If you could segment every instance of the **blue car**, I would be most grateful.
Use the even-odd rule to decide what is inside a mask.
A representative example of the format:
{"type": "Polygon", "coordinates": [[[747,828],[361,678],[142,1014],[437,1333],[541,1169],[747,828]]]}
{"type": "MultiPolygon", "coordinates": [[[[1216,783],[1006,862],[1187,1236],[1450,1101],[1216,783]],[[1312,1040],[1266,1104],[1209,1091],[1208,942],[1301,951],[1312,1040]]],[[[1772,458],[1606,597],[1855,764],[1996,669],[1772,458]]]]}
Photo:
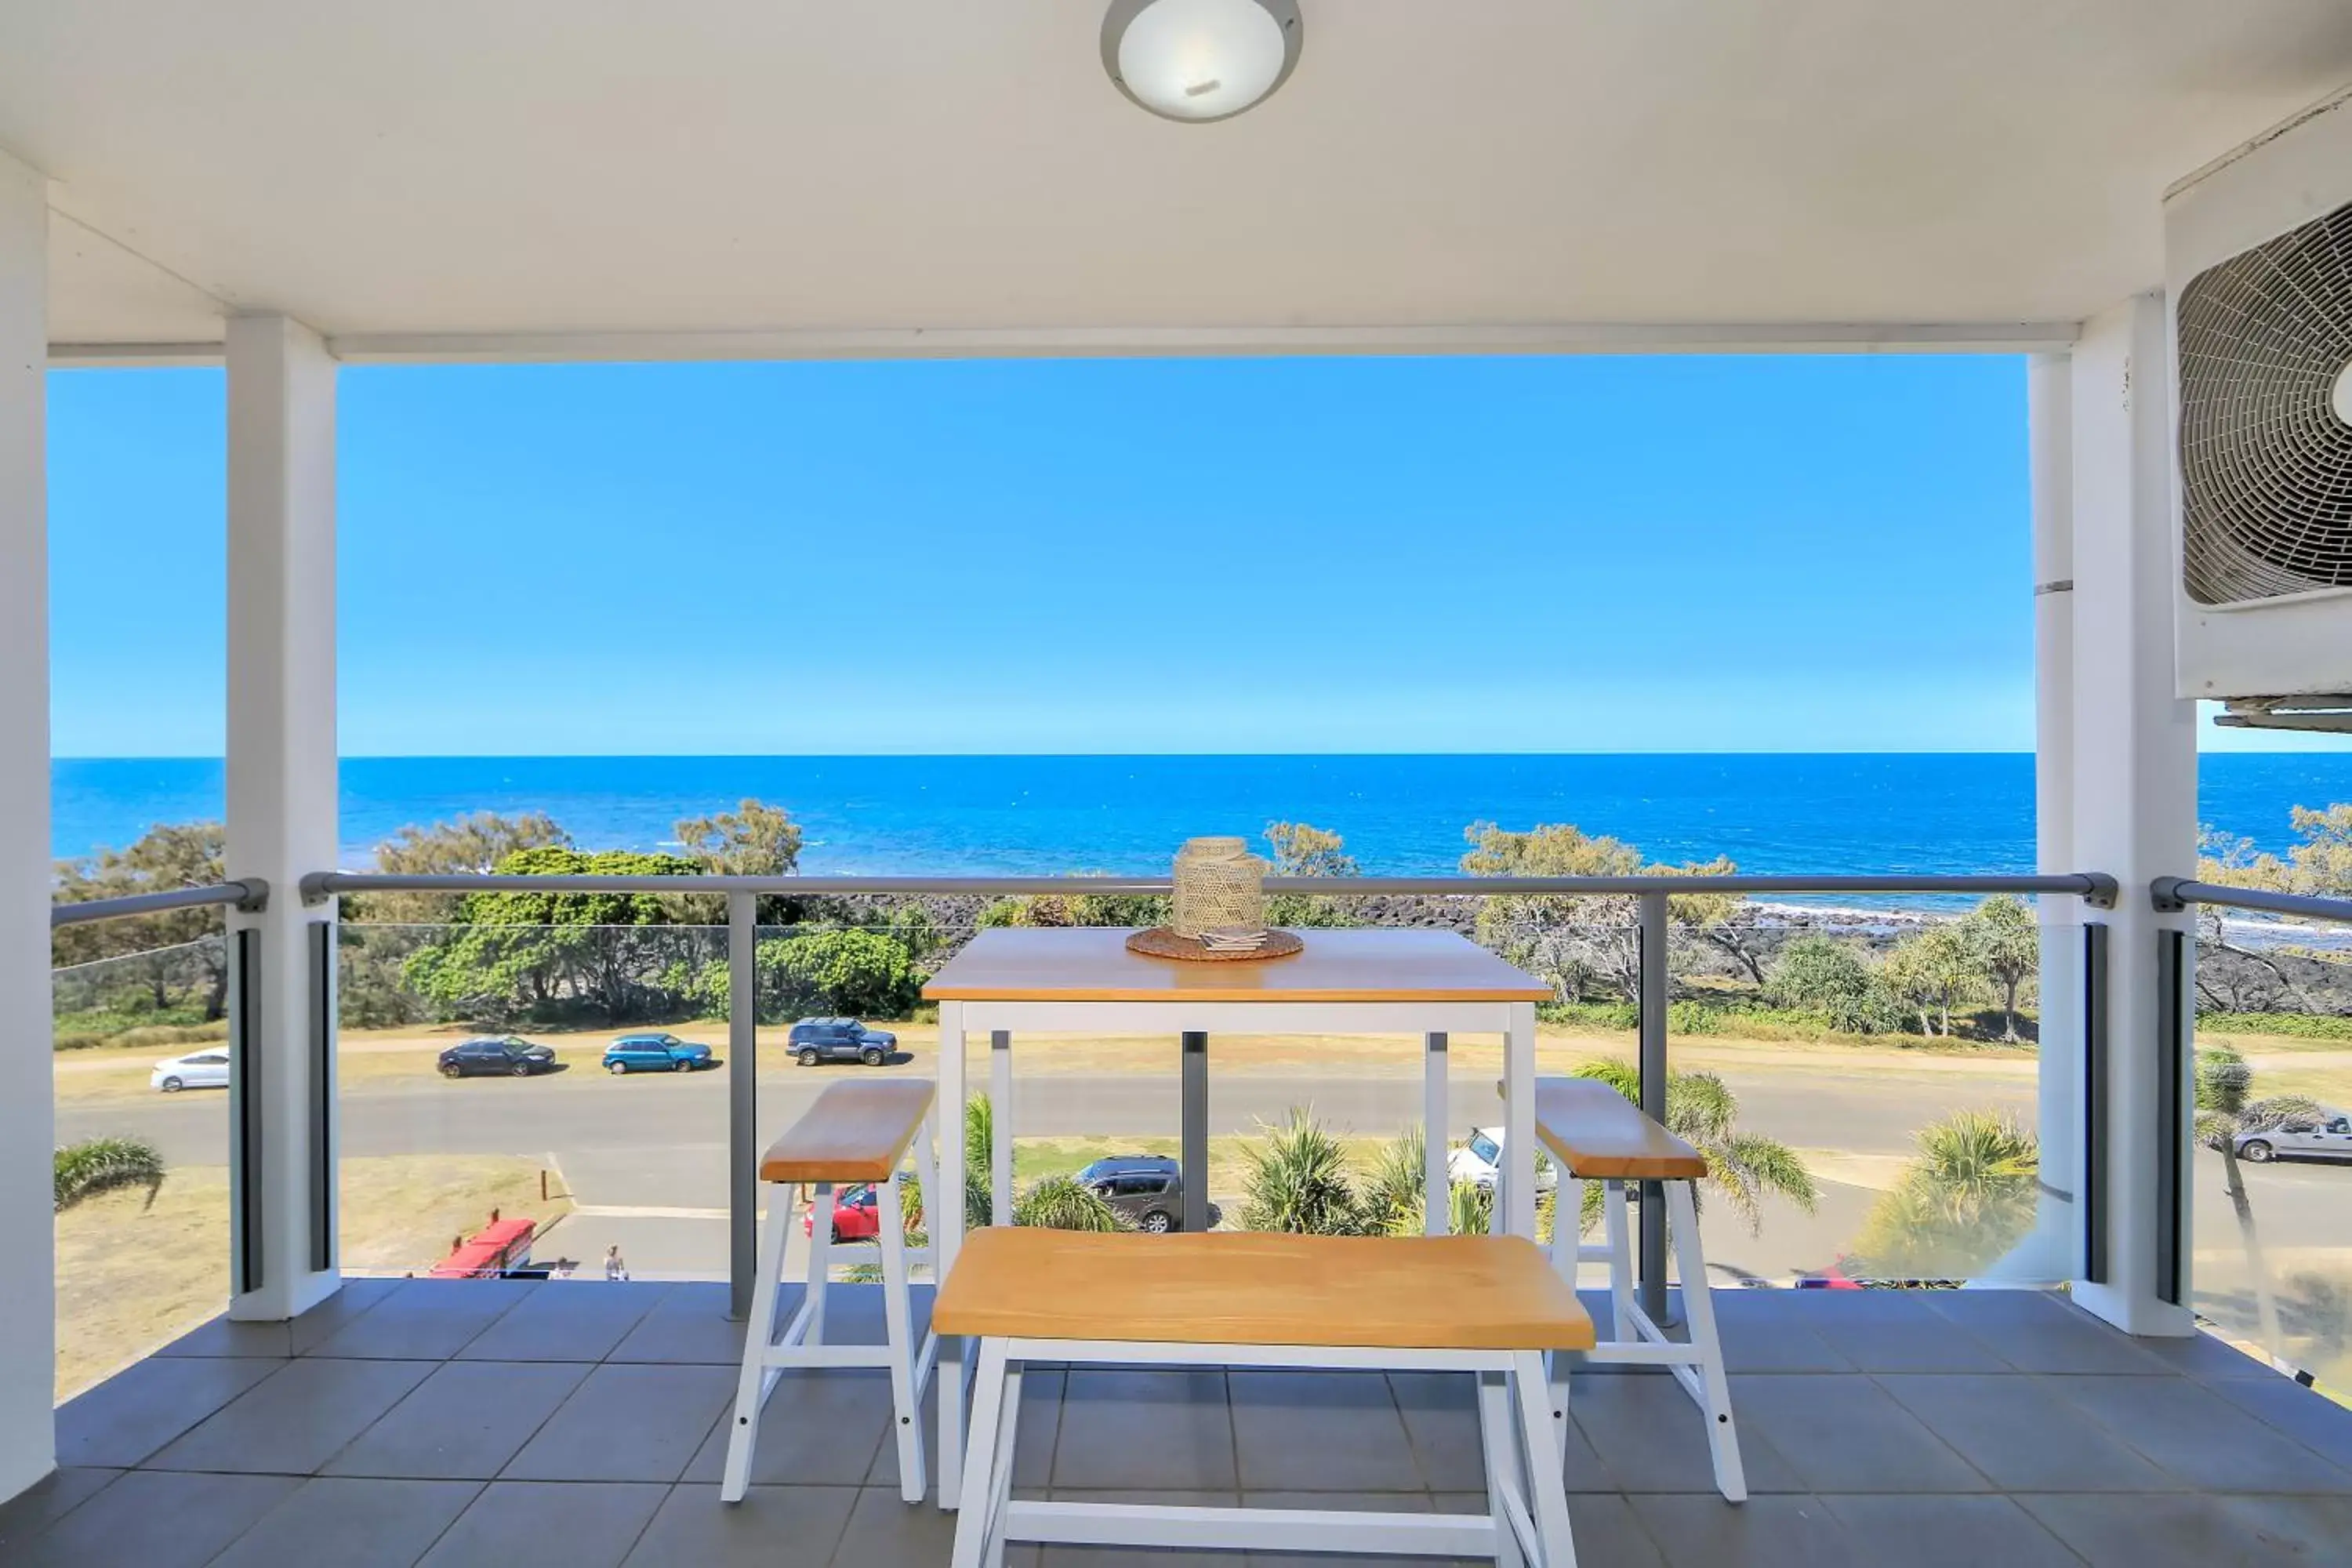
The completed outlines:
{"type": "Polygon", "coordinates": [[[656,1032],[627,1035],[615,1039],[606,1047],[601,1062],[606,1071],[617,1076],[638,1070],[694,1071],[715,1065],[709,1046],[685,1040],[673,1035],[656,1032]]]}

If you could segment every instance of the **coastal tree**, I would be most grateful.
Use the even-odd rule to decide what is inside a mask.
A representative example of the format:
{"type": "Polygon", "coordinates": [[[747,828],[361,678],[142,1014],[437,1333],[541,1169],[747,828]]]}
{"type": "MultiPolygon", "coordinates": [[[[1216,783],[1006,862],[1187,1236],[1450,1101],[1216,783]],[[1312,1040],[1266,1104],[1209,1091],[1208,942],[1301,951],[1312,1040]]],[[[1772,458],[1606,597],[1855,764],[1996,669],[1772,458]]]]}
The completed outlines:
{"type": "Polygon", "coordinates": [[[1893,993],[1918,1018],[1922,1035],[1948,1037],[1953,1034],[1952,1011],[1975,994],[1981,971],[1967,942],[1954,922],[1937,922],[1900,940],[1880,967],[1880,974],[1893,993]]]}
{"type": "MultiPolygon", "coordinates": [[[[1271,875],[1285,877],[1355,878],[1360,874],[1357,860],[1345,850],[1342,835],[1303,823],[1270,821],[1264,832],[1270,849],[1271,875]]],[[[1360,924],[1351,900],[1328,900],[1297,894],[1273,894],[1267,900],[1267,921],[1271,926],[1291,928],[1330,928],[1360,924]]]]}
{"type": "MultiPolygon", "coordinates": [[[[746,796],[735,810],[677,820],[673,829],[682,852],[703,870],[715,875],[777,877],[797,874],[803,833],[786,809],[746,796]]],[[[784,895],[763,895],[757,900],[756,918],[763,926],[794,925],[810,917],[809,900],[784,895]]]]}
{"type": "Polygon", "coordinates": [[[1819,933],[1805,933],[1790,940],[1778,955],[1766,985],[1766,998],[1777,1006],[1825,1014],[1832,1028],[1867,1036],[1900,1027],[1899,1005],[1873,965],[1852,945],[1819,933]]]}
{"type": "MultiPolygon", "coordinates": [[[[1597,983],[1627,1001],[1639,999],[1641,960],[1637,899],[1630,895],[1577,896],[1504,895],[1481,900],[1476,928],[1479,940],[1522,967],[1551,980],[1563,1000],[1576,1001],[1588,983],[1597,983]]],[[[1471,847],[1460,861],[1461,870],[1475,877],[1590,877],[1729,875],[1737,868],[1728,858],[1676,865],[1645,862],[1639,849],[1609,836],[1592,836],[1570,824],[1539,825],[1525,832],[1507,831],[1492,822],[1477,822],[1464,830],[1471,847]]],[[[1669,939],[1673,948],[1683,948],[1709,929],[1727,925],[1739,901],[1735,896],[1697,891],[1668,899],[1669,939]]]]}
{"type": "Polygon", "coordinates": [[[2017,1000],[2020,988],[2039,969],[2040,932],[2035,918],[2021,900],[2012,896],[2001,895],[1984,900],[1958,922],[1958,934],[2001,996],[2004,1021],[2003,1040],[2017,1042],[2017,1000]]]}
{"type": "MultiPolygon", "coordinates": [[[[983,908],[976,922],[982,928],[1151,927],[1164,924],[1169,917],[1171,900],[1164,895],[1110,893],[1055,894],[999,898],[983,908]]],[[[1101,875],[1105,873],[1079,871],[1067,874],[1076,876],[1101,875]]]]}
{"type": "MultiPolygon", "coordinates": [[[[193,1001],[205,1021],[219,1020],[225,1011],[227,976],[221,910],[208,907],[58,928],[52,934],[52,965],[63,967],[114,961],[108,973],[139,987],[145,1010],[162,1014],[184,998],[193,1001]]],[[[155,825],[126,849],[101,848],[92,856],[57,862],[53,895],[59,902],[78,902],[215,884],[225,879],[225,830],[219,822],[155,825]]]]}
{"type": "Polygon", "coordinates": [[[2290,809],[2290,827],[2300,840],[2284,858],[2259,850],[2251,838],[2219,833],[2209,826],[2200,834],[2199,879],[2232,885],[2319,897],[2352,897],[2352,803],[2336,803],[2319,809],[2296,805],[2290,809]]]}

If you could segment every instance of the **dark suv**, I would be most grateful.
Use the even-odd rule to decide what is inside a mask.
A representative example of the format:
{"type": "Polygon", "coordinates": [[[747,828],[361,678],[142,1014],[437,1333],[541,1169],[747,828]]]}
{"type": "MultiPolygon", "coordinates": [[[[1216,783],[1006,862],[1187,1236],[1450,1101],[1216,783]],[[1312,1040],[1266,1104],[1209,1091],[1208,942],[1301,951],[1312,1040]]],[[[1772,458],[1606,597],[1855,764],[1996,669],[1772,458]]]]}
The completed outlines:
{"type": "MultiPolygon", "coordinates": [[[[1076,1178],[1145,1233],[1162,1234],[1181,1229],[1183,1201],[1181,1170],[1178,1161],[1169,1156],[1131,1155],[1108,1157],[1093,1162],[1077,1171],[1076,1178]]],[[[1209,1225],[1213,1229],[1222,1218],[1218,1205],[1209,1205],[1209,1225]]]]}
{"type": "Polygon", "coordinates": [[[514,1037],[472,1038],[440,1052],[436,1062],[443,1076],[453,1078],[485,1074],[523,1077],[554,1069],[555,1054],[552,1048],[514,1037]]]}
{"type": "Polygon", "coordinates": [[[805,1018],[793,1025],[789,1034],[787,1049],[803,1067],[812,1067],[824,1060],[856,1060],[869,1066],[882,1066],[898,1048],[897,1036],[891,1032],[870,1029],[856,1019],[837,1018],[805,1018]]]}

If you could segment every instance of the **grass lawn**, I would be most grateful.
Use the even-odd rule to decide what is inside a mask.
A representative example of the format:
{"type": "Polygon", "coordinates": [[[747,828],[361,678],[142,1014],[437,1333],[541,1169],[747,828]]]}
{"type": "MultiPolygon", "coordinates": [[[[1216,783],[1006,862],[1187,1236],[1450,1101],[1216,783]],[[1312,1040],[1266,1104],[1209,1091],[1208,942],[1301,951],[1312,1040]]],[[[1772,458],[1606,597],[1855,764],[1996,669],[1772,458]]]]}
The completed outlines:
{"type": "MultiPolygon", "coordinates": [[[[222,1311],[228,1293],[229,1220],[227,1169],[224,1166],[185,1166],[172,1170],[152,1196],[144,1188],[120,1189],[87,1199],[57,1215],[57,1397],[60,1402],[222,1311]]],[[[446,1256],[453,1235],[478,1228],[492,1207],[545,1221],[570,1211],[569,1200],[539,1201],[539,1165],[530,1160],[488,1156],[345,1158],[341,1195],[342,1267],[352,1272],[423,1272],[446,1256]]]]}

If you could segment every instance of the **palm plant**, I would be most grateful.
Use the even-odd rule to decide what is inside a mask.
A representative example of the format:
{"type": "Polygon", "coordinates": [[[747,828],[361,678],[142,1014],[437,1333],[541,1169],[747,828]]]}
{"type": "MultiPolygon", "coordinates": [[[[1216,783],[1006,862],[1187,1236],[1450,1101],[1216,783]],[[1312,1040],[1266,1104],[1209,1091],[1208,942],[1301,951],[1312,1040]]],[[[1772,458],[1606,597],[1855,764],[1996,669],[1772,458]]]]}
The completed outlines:
{"type": "Polygon", "coordinates": [[[1129,1228],[1121,1215],[1096,1193],[1067,1173],[1041,1178],[1015,1199],[1013,1221],[1016,1226],[1101,1233],[1129,1228]]]}
{"type": "Polygon", "coordinates": [[[1358,1207],[1365,1229],[1377,1234],[1402,1236],[1419,1235],[1424,1227],[1426,1142],[1423,1129],[1417,1124],[1380,1146],[1358,1192],[1358,1207]]]}
{"type": "Polygon", "coordinates": [[[2237,1152],[2238,1142],[2249,1132],[2273,1131],[2293,1121],[2315,1119],[2322,1112],[2316,1102],[2294,1096],[2252,1100],[2253,1070],[2239,1053],[2225,1047],[2199,1050],[2195,1068],[2196,1138],[2222,1160],[2225,1189],[2238,1226],[2255,1295],[2257,1315],[2265,1349],[2275,1362],[2284,1352],[2280,1311],[2237,1152]]]}
{"type": "Polygon", "coordinates": [[[1264,1139],[1243,1152],[1247,1168],[1244,1184],[1243,1227],[1250,1230],[1325,1235],[1360,1235],[1367,1227],[1360,1202],[1351,1184],[1341,1144],[1305,1107],[1294,1107],[1280,1126],[1262,1125],[1264,1139]]]}
{"type": "Polygon", "coordinates": [[[53,1151],[53,1207],[60,1212],[85,1197],[114,1188],[131,1185],[146,1185],[151,1205],[163,1182],[164,1164],[154,1145],[141,1138],[100,1137],[53,1151]]]}
{"type": "Polygon", "coordinates": [[[973,1095],[967,1100],[963,1123],[965,1185],[964,1195],[965,1223],[967,1229],[982,1228],[993,1222],[990,1176],[993,1167],[993,1108],[987,1095],[973,1095]]]}
{"type": "MultiPolygon", "coordinates": [[[[1738,1129],[1738,1098],[1717,1075],[1706,1072],[1668,1073],[1665,1127],[1706,1156],[1709,1173],[1701,1191],[1720,1197],[1753,1235],[1760,1234],[1765,1198],[1785,1199],[1809,1215],[1816,1209],[1819,1193],[1810,1172],[1795,1151],[1780,1141],[1738,1129]]],[[[1632,1063],[1604,1059],[1577,1068],[1575,1076],[1606,1082],[1636,1105],[1640,1103],[1639,1071],[1632,1063]]],[[[1580,1222],[1584,1230],[1598,1223],[1602,1195],[1599,1183],[1587,1183],[1580,1222]]]]}
{"type": "Polygon", "coordinates": [[[1924,1127],[1916,1136],[1917,1154],[1866,1217],[1856,1247],[1859,1262],[1871,1273],[1906,1279],[1959,1279],[1978,1272],[2011,1247],[2033,1224],[2038,1201],[2039,1137],[2007,1115],[1966,1109],[1924,1127]]]}

